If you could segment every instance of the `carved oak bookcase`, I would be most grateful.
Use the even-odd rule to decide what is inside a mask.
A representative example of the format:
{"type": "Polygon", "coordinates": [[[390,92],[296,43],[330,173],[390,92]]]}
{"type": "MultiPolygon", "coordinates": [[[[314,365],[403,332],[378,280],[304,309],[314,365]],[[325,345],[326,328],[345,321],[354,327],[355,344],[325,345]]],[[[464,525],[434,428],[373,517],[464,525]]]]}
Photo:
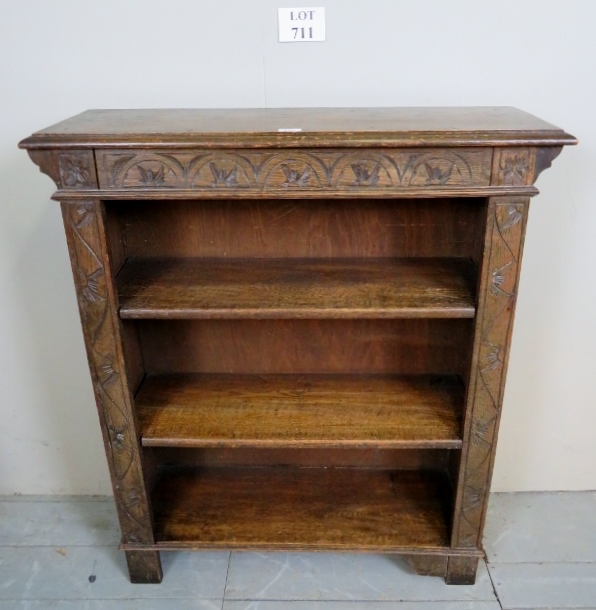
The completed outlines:
{"type": "Polygon", "coordinates": [[[541,120],[512,108],[193,110],[89,111],[34,134],[19,144],[59,187],[53,198],[61,203],[88,359],[132,582],[161,581],[160,551],[214,549],[367,551],[402,554],[416,572],[444,576],[448,583],[473,583],[476,572],[498,430],[527,215],[537,176],[575,138],[541,120]]]}

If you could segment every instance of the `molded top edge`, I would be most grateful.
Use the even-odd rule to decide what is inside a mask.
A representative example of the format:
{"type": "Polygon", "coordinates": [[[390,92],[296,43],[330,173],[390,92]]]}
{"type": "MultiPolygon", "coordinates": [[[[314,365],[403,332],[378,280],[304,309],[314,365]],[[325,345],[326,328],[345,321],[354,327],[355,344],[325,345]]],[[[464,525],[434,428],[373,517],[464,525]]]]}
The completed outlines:
{"type": "Polygon", "coordinates": [[[511,107],[425,107],[421,108],[394,108],[200,109],[94,110],[89,110],[37,132],[19,144],[21,148],[40,148],[187,147],[279,147],[372,146],[377,147],[410,146],[506,146],[527,145],[558,146],[578,143],[576,139],[559,128],[532,115],[511,107]]]}

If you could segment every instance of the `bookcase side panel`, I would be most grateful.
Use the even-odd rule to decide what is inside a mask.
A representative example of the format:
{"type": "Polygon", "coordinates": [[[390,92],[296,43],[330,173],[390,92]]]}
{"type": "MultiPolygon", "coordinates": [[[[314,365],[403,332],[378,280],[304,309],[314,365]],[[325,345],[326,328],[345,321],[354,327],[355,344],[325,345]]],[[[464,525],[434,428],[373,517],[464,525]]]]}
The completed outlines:
{"type": "Polygon", "coordinates": [[[102,202],[95,198],[84,201],[62,200],[61,205],[89,365],[116,502],[124,543],[149,544],[154,543],[150,506],[145,482],[136,422],[125,360],[122,329],[117,312],[117,302],[106,237],[105,209],[102,202]]]}
{"type": "Polygon", "coordinates": [[[452,547],[478,547],[480,543],[490,484],[503,396],[525,231],[529,202],[528,197],[493,197],[488,202],[484,252],[480,274],[479,298],[469,380],[467,391],[462,456],[458,477],[457,494],[453,518],[452,547]]]}

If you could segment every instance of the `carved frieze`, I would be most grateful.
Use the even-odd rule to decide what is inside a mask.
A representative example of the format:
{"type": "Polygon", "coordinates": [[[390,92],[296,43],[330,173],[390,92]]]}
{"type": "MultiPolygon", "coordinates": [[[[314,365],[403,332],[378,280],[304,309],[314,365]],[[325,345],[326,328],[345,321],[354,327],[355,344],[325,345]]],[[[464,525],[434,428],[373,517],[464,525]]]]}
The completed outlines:
{"type": "Polygon", "coordinates": [[[233,151],[144,151],[134,155],[129,151],[97,151],[100,187],[106,189],[150,188],[165,189],[169,188],[203,190],[224,189],[264,191],[282,189],[329,190],[360,190],[364,191],[418,187],[440,187],[485,186],[489,184],[491,167],[491,152],[486,149],[437,150],[415,149],[340,151],[322,149],[294,151],[290,150],[268,151],[251,150],[233,151]]]}

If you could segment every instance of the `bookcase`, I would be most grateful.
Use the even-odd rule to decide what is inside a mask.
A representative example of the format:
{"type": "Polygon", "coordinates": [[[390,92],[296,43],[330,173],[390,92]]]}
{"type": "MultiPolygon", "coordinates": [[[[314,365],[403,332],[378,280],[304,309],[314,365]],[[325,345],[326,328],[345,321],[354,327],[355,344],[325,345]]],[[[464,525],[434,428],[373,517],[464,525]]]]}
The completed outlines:
{"type": "Polygon", "coordinates": [[[134,583],[161,581],[160,551],[204,549],[362,551],[401,554],[418,573],[443,576],[451,584],[474,583],[495,450],[528,208],[536,178],[574,137],[539,119],[513,108],[327,109],[281,110],[90,110],[32,135],[19,144],[59,187],[53,197],[61,204],[89,364],[131,579],[134,583]]]}

